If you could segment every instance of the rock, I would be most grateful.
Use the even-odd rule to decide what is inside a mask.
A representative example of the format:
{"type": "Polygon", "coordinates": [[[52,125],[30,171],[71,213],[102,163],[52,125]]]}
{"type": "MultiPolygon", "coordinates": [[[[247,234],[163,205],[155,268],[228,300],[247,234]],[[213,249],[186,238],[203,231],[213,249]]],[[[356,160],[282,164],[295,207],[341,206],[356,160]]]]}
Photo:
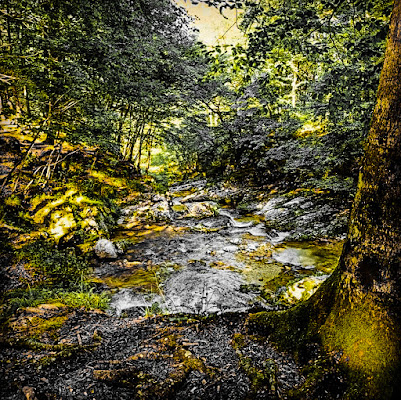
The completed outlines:
{"type": "Polygon", "coordinates": [[[312,276],[304,278],[297,282],[289,286],[283,295],[283,300],[290,304],[293,304],[300,300],[306,300],[315,292],[322,282],[324,282],[330,275],[321,275],[319,276],[312,276]]]}
{"type": "Polygon", "coordinates": [[[187,196],[186,196],[183,198],[181,200],[182,203],[199,202],[207,201],[211,200],[209,195],[204,191],[200,191],[202,192],[196,192],[187,196]]]}
{"type": "Polygon", "coordinates": [[[225,246],[223,249],[223,251],[231,253],[235,253],[238,249],[238,247],[234,245],[228,245],[230,246],[225,246]]]}
{"type": "Polygon", "coordinates": [[[99,258],[105,259],[110,258],[114,259],[118,257],[118,252],[116,248],[112,242],[110,240],[106,239],[99,239],[94,248],[94,250],[96,254],[99,258]]]}
{"type": "Polygon", "coordinates": [[[188,207],[186,205],[179,203],[175,203],[174,205],[173,203],[172,210],[178,215],[184,215],[188,213],[188,207]]]}
{"type": "Polygon", "coordinates": [[[172,219],[171,216],[170,208],[167,200],[161,200],[152,206],[150,210],[151,216],[155,221],[168,221],[172,219]]]}
{"type": "Polygon", "coordinates": [[[206,186],[207,182],[206,180],[197,180],[193,181],[190,181],[186,183],[182,183],[173,185],[169,188],[171,193],[175,193],[185,191],[196,189],[201,190],[199,189],[203,189],[206,186]]]}
{"type": "Polygon", "coordinates": [[[217,208],[217,204],[213,202],[193,202],[195,203],[191,203],[187,204],[188,213],[183,217],[188,218],[195,218],[199,219],[202,218],[206,218],[215,216],[217,208]]]}
{"type": "Polygon", "coordinates": [[[342,221],[338,216],[341,212],[329,204],[321,204],[321,200],[315,203],[308,198],[301,196],[296,197],[290,200],[284,196],[278,196],[261,205],[258,214],[263,215],[267,226],[271,229],[283,232],[288,232],[287,239],[296,240],[315,239],[323,237],[337,237],[345,231],[346,227],[346,222],[342,221]]]}
{"type": "Polygon", "coordinates": [[[176,272],[164,283],[163,288],[166,308],[173,313],[189,313],[202,314],[228,312],[239,312],[244,311],[250,308],[250,304],[255,300],[256,295],[242,293],[240,289],[244,282],[241,276],[235,272],[224,270],[219,270],[211,268],[198,261],[190,264],[187,268],[176,272]]]}

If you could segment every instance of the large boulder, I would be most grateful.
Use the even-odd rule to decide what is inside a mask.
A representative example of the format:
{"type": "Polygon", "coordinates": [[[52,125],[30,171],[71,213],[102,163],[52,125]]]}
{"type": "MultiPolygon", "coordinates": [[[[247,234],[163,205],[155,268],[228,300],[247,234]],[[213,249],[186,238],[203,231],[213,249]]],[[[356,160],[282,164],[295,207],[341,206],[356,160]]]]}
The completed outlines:
{"type": "Polygon", "coordinates": [[[106,259],[116,259],[118,256],[118,251],[114,245],[110,240],[106,239],[99,239],[96,244],[94,248],[95,253],[99,258],[106,259]]]}
{"type": "Polygon", "coordinates": [[[280,196],[271,199],[261,207],[257,214],[262,215],[268,228],[277,230],[283,232],[288,232],[287,240],[301,240],[308,239],[312,240],[324,237],[341,238],[346,230],[346,223],[347,219],[342,210],[331,204],[322,204],[322,200],[316,199],[313,201],[307,197],[299,196],[290,200],[284,196],[280,196]]]}

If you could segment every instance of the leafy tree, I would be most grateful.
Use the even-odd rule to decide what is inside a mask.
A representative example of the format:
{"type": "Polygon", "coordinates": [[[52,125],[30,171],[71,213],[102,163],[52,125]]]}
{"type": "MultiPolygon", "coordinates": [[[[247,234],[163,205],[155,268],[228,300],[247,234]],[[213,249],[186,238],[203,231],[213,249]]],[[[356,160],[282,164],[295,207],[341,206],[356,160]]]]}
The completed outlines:
{"type": "MultiPolygon", "coordinates": [[[[0,63],[4,78],[0,82],[0,87],[4,116],[15,115],[21,125],[36,133],[32,146],[42,133],[46,133],[48,143],[69,141],[74,144],[82,144],[99,147],[113,152],[133,162],[138,172],[145,153],[149,156],[152,145],[161,140],[161,135],[169,122],[175,118],[181,104],[188,102],[194,89],[193,80],[204,75],[204,60],[188,25],[190,20],[185,11],[170,0],[157,1],[121,0],[112,3],[89,0],[49,1],[33,1],[7,0],[5,11],[0,14],[2,56],[0,63]]],[[[29,150],[12,171],[16,172],[28,154],[29,150]]]]}
{"type": "Polygon", "coordinates": [[[356,178],[363,141],[367,132],[379,76],[391,2],[353,2],[349,1],[331,2],[317,0],[312,2],[285,1],[237,2],[218,2],[222,7],[236,5],[244,8],[241,25],[248,39],[246,44],[237,45],[232,49],[225,47],[217,48],[211,68],[211,75],[227,75],[231,77],[232,87],[237,93],[237,101],[232,101],[231,128],[239,130],[234,135],[226,135],[226,144],[236,155],[235,159],[222,161],[232,165],[231,169],[245,172],[242,166],[248,166],[246,173],[258,181],[286,178],[298,185],[322,186],[346,192],[352,187],[351,180],[356,178]],[[243,118],[248,118],[248,129],[243,130],[243,118]],[[252,148],[251,142],[256,147],[253,155],[252,148]],[[267,127],[263,138],[263,126],[267,127]]]}

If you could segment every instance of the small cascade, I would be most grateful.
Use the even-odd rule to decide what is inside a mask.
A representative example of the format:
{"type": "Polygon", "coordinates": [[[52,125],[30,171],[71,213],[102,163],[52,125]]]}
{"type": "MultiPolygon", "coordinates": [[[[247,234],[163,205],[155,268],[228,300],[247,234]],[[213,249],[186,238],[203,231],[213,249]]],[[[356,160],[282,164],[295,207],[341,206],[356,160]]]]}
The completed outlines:
{"type": "Polygon", "coordinates": [[[248,222],[239,222],[235,220],[232,216],[227,210],[222,209],[220,210],[219,211],[219,215],[224,216],[228,218],[233,228],[248,228],[254,225],[254,224],[252,221],[248,222]]]}
{"type": "Polygon", "coordinates": [[[297,243],[288,241],[292,233],[266,227],[265,221],[273,221],[264,214],[276,210],[277,201],[273,199],[258,212],[256,207],[250,208],[245,218],[241,219],[239,212],[234,209],[220,208],[212,195],[206,191],[204,181],[198,181],[194,184],[174,186],[165,196],[157,195],[122,210],[120,222],[124,229],[124,235],[133,228],[133,241],[123,255],[119,254],[117,260],[109,263],[111,268],[104,280],[120,290],[112,296],[111,311],[118,315],[134,317],[159,310],[169,313],[188,313],[203,314],[245,311],[255,306],[267,307],[260,296],[269,282],[282,275],[285,283],[289,267],[300,283],[288,289],[288,303],[300,297],[302,286],[317,286],[337,262],[338,256],[330,255],[331,245],[327,245],[327,251],[322,257],[320,247],[314,242],[297,243]],[[155,288],[155,276],[157,280],[156,292],[152,292],[155,288]],[[156,222],[150,226],[149,220],[156,222]]]}

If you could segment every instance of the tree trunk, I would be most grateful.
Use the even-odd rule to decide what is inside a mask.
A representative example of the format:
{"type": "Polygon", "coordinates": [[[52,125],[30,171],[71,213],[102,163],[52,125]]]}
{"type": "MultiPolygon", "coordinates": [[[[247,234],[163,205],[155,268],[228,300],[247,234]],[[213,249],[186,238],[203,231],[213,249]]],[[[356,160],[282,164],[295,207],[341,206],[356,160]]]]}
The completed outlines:
{"type": "Polygon", "coordinates": [[[365,155],[360,172],[358,187],[349,223],[348,235],[338,267],[332,275],[308,301],[286,312],[255,314],[249,318],[249,326],[268,334],[279,343],[289,343],[297,350],[312,340],[318,340],[326,352],[337,355],[348,372],[351,382],[356,382],[358,394],[349,392],[347,398],[382,399],[398,398],[401,385],[401,238],[401,0],[395,0],[390,26],[390,31],[377,96],[377,100],[367,141],[365,155]]]}

